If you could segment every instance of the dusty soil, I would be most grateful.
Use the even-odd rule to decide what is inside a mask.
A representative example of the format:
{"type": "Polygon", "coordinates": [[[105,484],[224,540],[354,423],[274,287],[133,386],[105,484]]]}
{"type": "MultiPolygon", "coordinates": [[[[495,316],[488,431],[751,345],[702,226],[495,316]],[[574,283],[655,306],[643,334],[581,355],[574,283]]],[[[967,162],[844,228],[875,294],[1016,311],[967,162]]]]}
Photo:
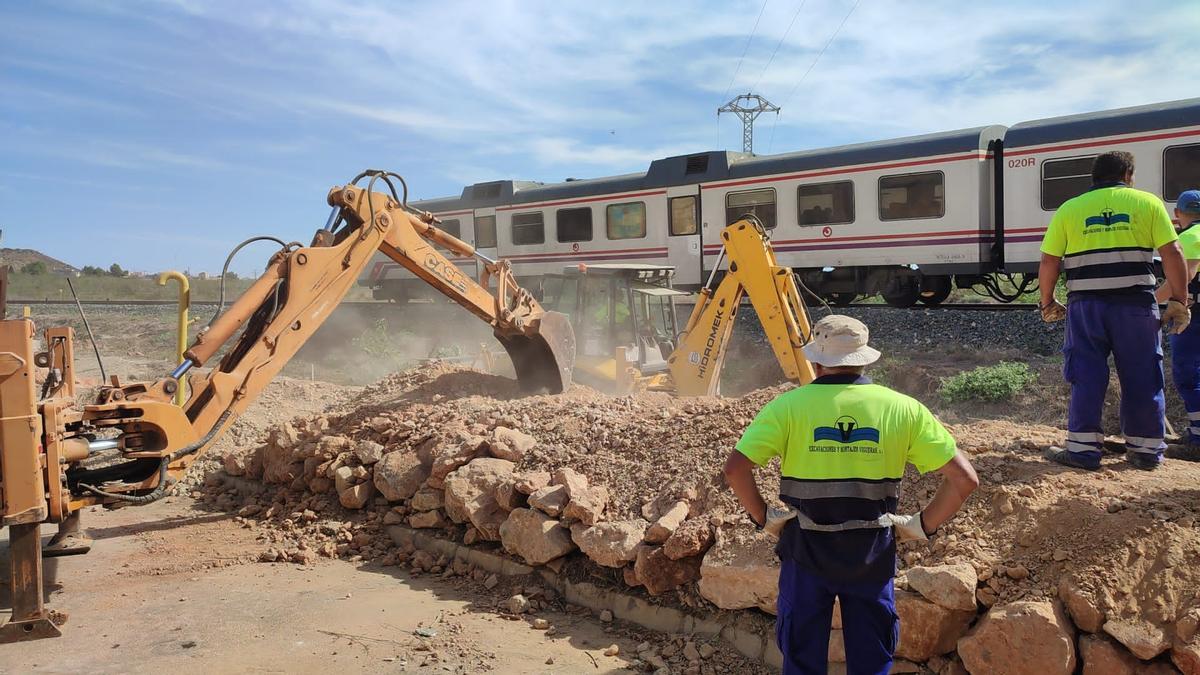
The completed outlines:
{"type": "Polygon", "coordinates": [[[62,639],[3,645],[3,671],[15,673],[115,673],[200,672],[323,673],[331,672],[426,673],[621,673],[627,658],[602,654],[613,643],[630,655],[647,636],[623,626],[603,623],[587,613],[548,609],[536,615],[550,622],[555,631],[534,630],[527,621],[506,617],[502,604],[516,589],[506,583],[488,592],[480,583],[424,576],[415,578],[399,567],[356,566],[336,559],[305,565],[254,563],[262,534],[235,523],[231,515],[198,509],[190,499],[172,498],[141,509],[91,510],[84,516],[96,543],[90,555],[47,561],[47,571],[59,584],[49,599],[52,607],[69,614],[62,639]],[[420,637],[418,629],[433,631],[433,637],[420,637]]]}

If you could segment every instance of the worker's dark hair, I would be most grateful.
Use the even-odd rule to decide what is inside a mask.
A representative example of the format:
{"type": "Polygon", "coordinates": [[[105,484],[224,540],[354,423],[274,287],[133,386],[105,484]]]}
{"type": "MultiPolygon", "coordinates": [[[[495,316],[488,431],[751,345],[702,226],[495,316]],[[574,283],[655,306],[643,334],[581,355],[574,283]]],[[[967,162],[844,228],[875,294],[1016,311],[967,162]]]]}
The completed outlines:
{"type": "Polygon", "coordinates": [[[1135,166],[1133,155],[1125,151],[1109,151],[1097,156],[1093,163],[1091,173],[1093,182],[1097,184],[1119,182],[1125,179],[1126,174],[1134,170],[1135,166]]]}

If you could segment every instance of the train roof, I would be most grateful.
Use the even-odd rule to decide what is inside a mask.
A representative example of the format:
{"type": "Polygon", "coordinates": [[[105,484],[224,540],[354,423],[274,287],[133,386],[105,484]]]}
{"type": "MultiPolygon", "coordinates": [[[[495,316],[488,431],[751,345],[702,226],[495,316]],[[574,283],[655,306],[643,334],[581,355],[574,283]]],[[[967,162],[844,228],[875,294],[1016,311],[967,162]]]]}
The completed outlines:
{"type": "Polygon", "coordinates": [[[1090,113],[1073,115],[1023,122],[1009,128],[1005,138],[1005,148],[1022,147],[1180,127],[1200,125],[1200,98],[1189,99],[1090,113]]]}
{"type": "Polygon", "coordinates": [[[729,170],[729,179],[775,174],[781,174],[837,167],[858,165],[969,152],[988,151],[990,142],[1004,137],[1005,127],[998,125],[907,137],[890,140],[869,142],[776,155],[747,157],[736,162],[729,170]]]}

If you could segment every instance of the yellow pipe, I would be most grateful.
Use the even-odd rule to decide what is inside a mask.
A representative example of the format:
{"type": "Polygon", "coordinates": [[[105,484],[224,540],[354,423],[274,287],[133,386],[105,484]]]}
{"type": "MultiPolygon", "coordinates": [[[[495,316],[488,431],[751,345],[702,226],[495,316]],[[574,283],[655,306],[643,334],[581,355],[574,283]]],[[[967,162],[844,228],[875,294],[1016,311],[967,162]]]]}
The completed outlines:
{"type": "MultiPolygon", "coordinates": [[[[181,363],[183,359],[183,353],[187,349],[188,331],[188,316],[190,304],[190,288],[188,278],[182,273],[178,271],[168,271],[160,274],[157,278],[157,284],[164,287],[169,280],[179,281],[180,287],[179,292],[178,325],[176,363],[181,363]]],[[[185,400],[185,383],[181,381],[175,395],[175,404],[182,407],[185,400]]]]}

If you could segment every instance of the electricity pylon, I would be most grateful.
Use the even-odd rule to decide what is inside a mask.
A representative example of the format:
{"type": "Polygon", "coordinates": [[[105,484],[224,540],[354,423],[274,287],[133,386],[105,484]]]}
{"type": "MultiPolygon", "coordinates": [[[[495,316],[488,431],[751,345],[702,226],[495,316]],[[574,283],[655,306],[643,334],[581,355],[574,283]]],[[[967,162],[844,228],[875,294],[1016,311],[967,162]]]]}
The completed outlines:
{"type": "Polygon", "coordinates": [[[718,116],[723,113],[733,113],[743,121],[743,151],[747,153],[753,153],[753,124],[755,119],[764,112],[774,112],[778,114],[781,109],[757,94],[748,93],[736,97],[718,109],[718,116]]]}

